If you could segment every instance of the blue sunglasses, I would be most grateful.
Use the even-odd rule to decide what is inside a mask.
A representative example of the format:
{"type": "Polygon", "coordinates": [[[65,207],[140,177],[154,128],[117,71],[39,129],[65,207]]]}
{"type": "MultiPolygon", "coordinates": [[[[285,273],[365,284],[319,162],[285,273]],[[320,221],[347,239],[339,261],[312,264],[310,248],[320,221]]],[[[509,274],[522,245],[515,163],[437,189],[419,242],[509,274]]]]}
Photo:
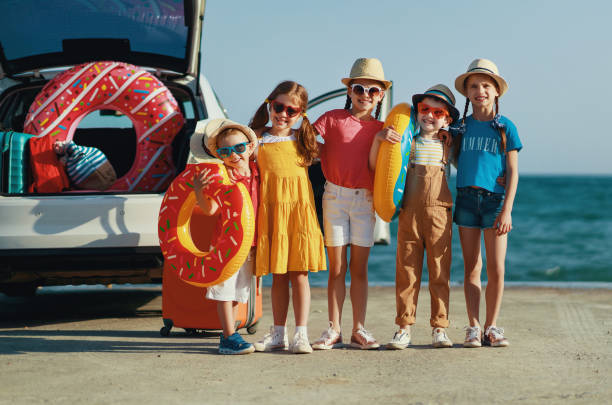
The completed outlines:
{"type": "Polygon", "coordinates": [[[227,147],[222,147],[217,149],[216,152],[221,158],[226,158],[231,156],[234,151],[237,154],[242,154],[246,151],[247,147],[247,145],[251,142],[243,142],[227,147]]]}

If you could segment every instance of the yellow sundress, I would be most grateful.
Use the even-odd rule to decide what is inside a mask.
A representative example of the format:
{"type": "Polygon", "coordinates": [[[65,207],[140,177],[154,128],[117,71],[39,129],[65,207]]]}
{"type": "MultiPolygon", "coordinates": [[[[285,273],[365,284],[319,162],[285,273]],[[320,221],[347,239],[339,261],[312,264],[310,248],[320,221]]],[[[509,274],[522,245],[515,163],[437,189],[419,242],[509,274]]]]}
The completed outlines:
{"type": "Polygon", "coordinates": [[[315,272],[326,269],[324,244],[316,213],[312,188],[308,175],[307,167],[298,166],[299,158],[295,136],[281,137],[265,134],[260,144],[257,158],[260,171],[260,187],[258,217],[256,268],[256,275],[275,274],[284,274],[288,271],[308,271],[315,272]]]}

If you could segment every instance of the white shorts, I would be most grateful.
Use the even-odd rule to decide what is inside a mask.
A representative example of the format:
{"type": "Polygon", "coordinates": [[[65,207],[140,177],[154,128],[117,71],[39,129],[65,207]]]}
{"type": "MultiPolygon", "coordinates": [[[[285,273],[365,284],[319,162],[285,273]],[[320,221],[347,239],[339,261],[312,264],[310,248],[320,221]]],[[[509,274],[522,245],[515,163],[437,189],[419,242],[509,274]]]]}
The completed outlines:
{"type": "Polygon", "coordinates": [[[251,250],[245,262],[233,276],[221,283],[207,288],[205,298],[218,301],[234,301],[242,303],[248,302],[250,291],[251,281],[253,274],[253,269],[255,261],[251,250]]]}
{"type": "Polygon", "coordinates": [[[365,189],[352,189],[339,186],[326,181],[323,197],[323,216],[325,245],[331,247],[344,246],[350,244],[363,247],[371,247],[374,243],[374,234],[375,218],[373,206],[372,191],[365,189]]]}

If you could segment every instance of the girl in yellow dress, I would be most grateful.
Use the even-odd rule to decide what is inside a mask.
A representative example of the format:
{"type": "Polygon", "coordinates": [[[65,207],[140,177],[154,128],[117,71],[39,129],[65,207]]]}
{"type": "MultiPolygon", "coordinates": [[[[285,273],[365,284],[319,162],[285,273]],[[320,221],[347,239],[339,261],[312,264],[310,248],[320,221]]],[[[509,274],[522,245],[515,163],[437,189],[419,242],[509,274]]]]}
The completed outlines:
{"type": "Polygon", "coordinates": [[[289,350],[294,353],[311,353],[312,349],[308,341],[307,326],[310,303],[309,271],[326,270],[326,264],[323,239],[316,215],[313,192],[308,176],[307,168],[318,155],[316,135],[306,115],[308,96],[304,87],[295,82],[285,81],[278,85],[259,108],[250,123],[250,127],[255,131],[260,141],[257,157],[260,173],[260,203],[258,211],[258,234],[256,261],[256,276],[273,273],[271,295],[274,325],[264,339],[254,344],[257,351],[289,350]],[[296,330],[290,347],[286,331],[286,322],[289,304],[289,286],[291,282],[296,330]],[[302,121],[298,130],[292,128],[301,117],[302,121]],[[269,121],[272,127],[266,127],[269,121]]]}

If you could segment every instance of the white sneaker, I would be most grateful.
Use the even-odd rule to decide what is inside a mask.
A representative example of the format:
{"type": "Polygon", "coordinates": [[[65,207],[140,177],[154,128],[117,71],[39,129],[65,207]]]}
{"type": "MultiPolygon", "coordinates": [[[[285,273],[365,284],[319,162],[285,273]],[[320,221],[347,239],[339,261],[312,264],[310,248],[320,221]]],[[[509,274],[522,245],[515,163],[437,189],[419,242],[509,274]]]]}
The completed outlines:
{"type": "Polygon", "coordinates": [[[433,328],[432,333],[432,343],[433,347],[438,348],[446,348],[454,346],[452,342],[447,335],[445,328],[433,328]]]}
{"type": "Polygon", "coordinates": [[[350,346],[356,348],[364,350],[378,349],[380,346],[370,332],[369,332],[363,328],[360,328],[351,335],[351,341],[350,346]]]}
{"type": "Polygon", "coordinates": [[[466,336],[463,345],[463,347],[469,348],[482,347],[482,332],[479,326],[467,326],[463,329],[466,331],[466,336]]]}
{"type": "Polygon", "coordinates": [[[406,348],[410,345],[411,341],[410,329],[399,329],[394,335],[390,342],[386,346],[387,349],[397,350],[401,350],[406,348]]]}
{"type": "Polygon", "coordinates": [[[342,336],[341,332],[337,332],[332,326],[332,322],[329,322],[329,328],[323,332],[320,338],[319,338],[313,343],[312,348],[316,350],[328,350],[334,348],[338,348],[343,346],[342,340],[342,336]]]}
{"type": "Polygon", "coordinates": [[[485,346],[498,347],[505,347],[509,346],[509,342],[504,336],[504,329],[500,327],[494,326],[489,326],[486,330],[483,338],[483,342],[485,346]]]}
{"type": "Polygon", "coordinates": [[[305,354],[312,353],[313,350],[310,344],[306,335],[300,333],[296,333],[293,338],[293,340],[289,349],[292,353],[297,354],[305,354]]]}
{"type": "Polygon", "coordinates": [[[288,349],[288,339],[286,334],[275,333],[274,326],[270,326],[270,333],[265,335],[262,340],[254,343],[255,351],[264,352],[279,351],[288,349]]]}

